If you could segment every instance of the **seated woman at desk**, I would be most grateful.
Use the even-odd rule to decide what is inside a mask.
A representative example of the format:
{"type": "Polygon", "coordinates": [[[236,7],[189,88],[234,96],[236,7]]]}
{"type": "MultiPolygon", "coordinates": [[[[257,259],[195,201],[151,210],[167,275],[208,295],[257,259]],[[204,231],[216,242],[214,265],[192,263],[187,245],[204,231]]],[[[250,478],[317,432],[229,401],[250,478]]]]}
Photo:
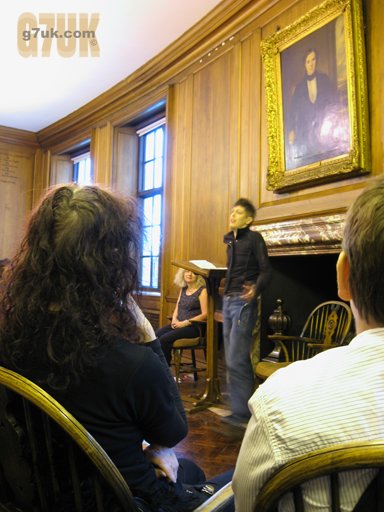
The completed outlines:
{"type": "Polygon", "coordinates": [[[172,317],[171,324],[167,325],[157,330],[155,335],[159,338],[163,352],[169,365],[171,362],[173,345],[176,340],[184,338],[197,338],[200,334],[199,326],[192,321],[205,321],[207,317],[207,293],[204,280],[201,276],[195,274],[191,271],[180,268],[176,274],[174,283],[181,287],[177,302],[172,317]]]}

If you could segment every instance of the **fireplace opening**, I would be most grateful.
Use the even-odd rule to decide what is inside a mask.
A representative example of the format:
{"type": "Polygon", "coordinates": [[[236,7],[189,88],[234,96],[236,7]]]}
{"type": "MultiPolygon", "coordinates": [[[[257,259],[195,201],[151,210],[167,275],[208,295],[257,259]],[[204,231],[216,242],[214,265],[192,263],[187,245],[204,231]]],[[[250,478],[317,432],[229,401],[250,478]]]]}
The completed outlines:
{"type": "Polygon", "coordinates": [[[283,299],[283,311],[289,315],[291,321],[289,326],[283,334],[299,334],[309,314],[319,303],[330,300],[340,300],[337,294],[336,265],[338,254],[328,254],[301,255],[289,256],[274,256],[270,257],[273,272],[271,281],[267,289],[262,294],[261,352],[261,359],[272,351],[272,343],[268,341],[267,335],[274,332],[268,325],[268,318],[273,312],[277,305],[277,299],[283,299]]]}

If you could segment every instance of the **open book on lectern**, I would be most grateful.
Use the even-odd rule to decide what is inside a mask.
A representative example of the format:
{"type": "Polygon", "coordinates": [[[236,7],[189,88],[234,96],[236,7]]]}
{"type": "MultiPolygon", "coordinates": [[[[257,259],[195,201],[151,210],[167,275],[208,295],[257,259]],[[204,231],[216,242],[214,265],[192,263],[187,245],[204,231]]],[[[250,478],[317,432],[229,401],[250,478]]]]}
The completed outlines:
{"type": "Polygon", "coordinates": [[[202,269],[219,269],[226,270],[226,268],[227,267],[217,266],[211,262],[210,262],[206,260],[189,260],[190,262],[191,263],[202,269]]]}

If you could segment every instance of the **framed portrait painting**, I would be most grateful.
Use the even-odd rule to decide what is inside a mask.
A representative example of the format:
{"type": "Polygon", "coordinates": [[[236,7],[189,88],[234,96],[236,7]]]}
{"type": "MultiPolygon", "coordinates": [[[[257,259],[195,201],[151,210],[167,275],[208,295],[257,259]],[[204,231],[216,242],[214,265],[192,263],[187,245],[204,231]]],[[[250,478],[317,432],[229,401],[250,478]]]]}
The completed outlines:
{"type": "Polygon", "coordinates": [[[370,171],[369,144],[368,105],[362,8],[360,0],[327,0],[290,25],[262,41],[261,45],[264,64],[267,116],[268,160],[267,189],[280,192],[353,176],[370,171]]]}

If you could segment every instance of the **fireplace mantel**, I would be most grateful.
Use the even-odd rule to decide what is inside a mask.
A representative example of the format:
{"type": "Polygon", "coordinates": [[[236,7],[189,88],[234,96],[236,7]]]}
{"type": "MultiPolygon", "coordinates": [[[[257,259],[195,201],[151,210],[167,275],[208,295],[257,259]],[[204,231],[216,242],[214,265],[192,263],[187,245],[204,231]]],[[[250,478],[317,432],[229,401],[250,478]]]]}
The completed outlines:
{"type": "Polygon", "coordinates": [[[311,217],[265,224],[255,225],[251,228],[260,232],[263,236],[268,248],[269,255],[272,256],[321,254],[338,253],[341,248],[342,233],[345,219],[345,214],[334,214],[336,215],[313,216],[311,217]]]}

